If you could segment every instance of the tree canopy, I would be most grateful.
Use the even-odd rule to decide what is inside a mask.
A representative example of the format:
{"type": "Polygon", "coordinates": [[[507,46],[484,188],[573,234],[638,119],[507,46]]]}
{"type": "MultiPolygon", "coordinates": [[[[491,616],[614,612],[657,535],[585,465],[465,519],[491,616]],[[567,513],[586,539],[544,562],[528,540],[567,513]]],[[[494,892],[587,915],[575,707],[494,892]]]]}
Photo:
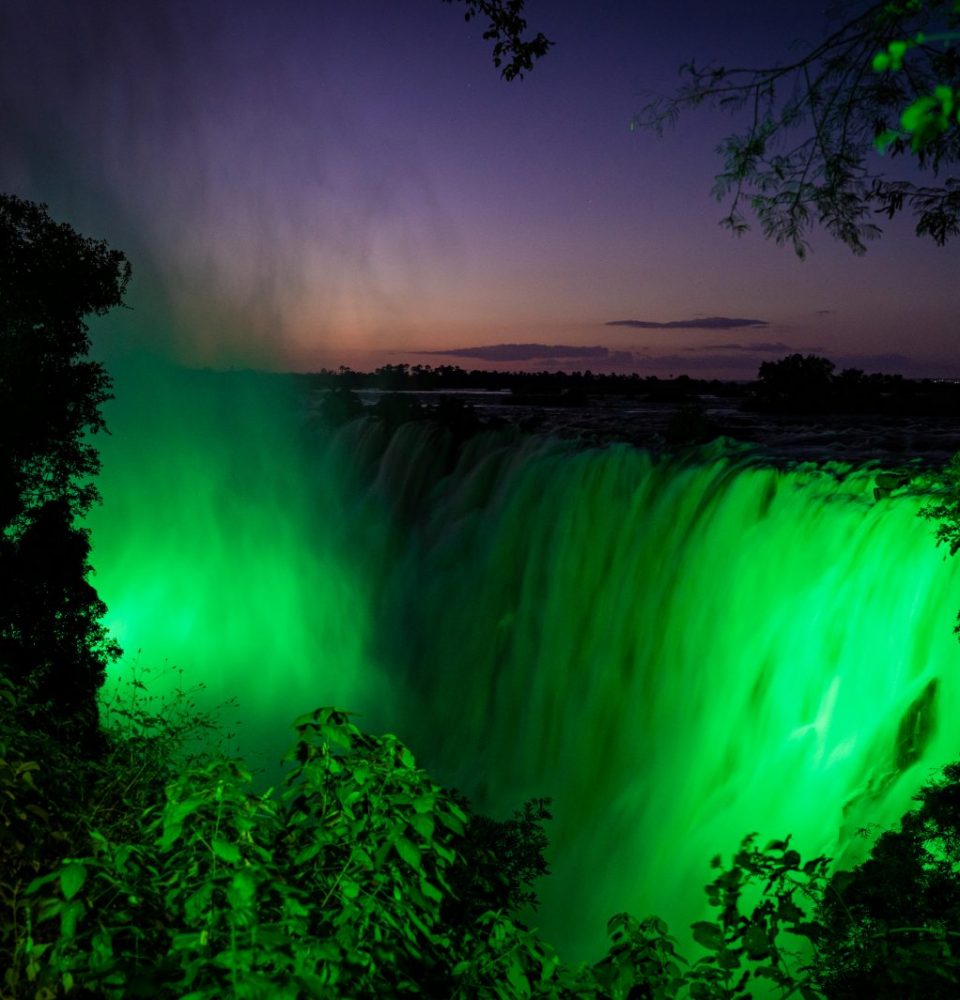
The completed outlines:
{"type": "MultiPolygon", "coordinates": [[[[489,20],[482,39],[494,42],[493,57],[494,66],[501,69],[501,76],[508,81],[519,78],[532,69],[534,61],[545,55],[553,43],[540,32],[531,38],[524,38],[528,25],[522,15],[524,0],[457,0],[467,6],[463,17],[468,23],[480,14],[489,20]]],[[[444,0],[446,4],[455,0],[444,0]]]]}
{"type": "Polygon", "coordinates": [[[87,579],[89,544],[86,532],[74,524],[98,497],[90,478],[99,470],[99,459],[87,436],[105,428],[100,406],[110,397],[110,379],[101,365],[86,359],[90,344],[85,316],[104,313],[120,304],[131,272],[124,255],[51,219],[45,206],[0,194],[0,669],[19,686],[26,702],[44,710],[40,716],[70,731],[71,736],[95,731],[96,695],[107,661],[119,652],[99,622],[105,608],[87,579]]]}
{"type": "Polygon", "coordinates": [[[875,220],[878,214],[889,219],[906,210],[916,218],[916,232],[942,245],[960,233],[960,179],[942,173],[960,160],[960,53],[957,48],[960,8],[958,0],[896,0],[881,3],[836,3],[831,14],[836,27],[816,45],[809,45],[797,58],[763,67],[735,67],[691,62],[680,70],[686,80],[675,94],[652,98],[633,120],[632,127],[661,131],[676,122],[680,112],[703,105],[747,112],[747,126],[723,140],[718,150],[723,166],[715,179],[714,196],[730,205],[722,223],[738,234],[749,228],[744,209],[751,209],[765,235],[805,256],[810,228],[818,224],[859,254],[883,231],[875,220]],[[910,167],[899,178],[886,175],[889,166],[910,167]],[[918,183],[916,167],[927,180],[918,183]]]}

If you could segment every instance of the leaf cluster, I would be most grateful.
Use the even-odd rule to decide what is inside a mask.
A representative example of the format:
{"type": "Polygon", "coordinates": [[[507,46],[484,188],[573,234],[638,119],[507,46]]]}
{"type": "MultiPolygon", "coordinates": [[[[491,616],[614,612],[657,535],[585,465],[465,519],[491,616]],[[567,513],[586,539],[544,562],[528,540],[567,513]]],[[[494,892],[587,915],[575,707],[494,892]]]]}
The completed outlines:
{"type": "MultiPolygon", "coordinates": [[[[542,834],[525,847],[518,839],[546,817],[541,803],[522,809],[501,844],[518,858],[504,882],[496,870],[493,820],[466,838],[468,818],[452,796],[430,781],[395,737],[365,735],[339,709],[320,709],[299,719],[281,793],[258,793],[243,762],[218,753],[176,759],[174,750],[186,730],[168,733],[162,719],[143,703],[132,711],[114,707],[132,722],[113,746],[128,759],[111,761],[130,784],[87,796],[85,829],[73,828],[45,872],[25,863],[16,868],[17,924],[3,928],[9,963],[8,985],[26,994],[82,991],[98,996],[388,996],[425,991],[437,995],[477,996],[502,977],[518,982],[552,971],[556,959],[509,914],[531,898],[524,888],[545,865],[538,855],[542,834]],[[452,902],[451,881],[461,855],[470,849],[487,878],[476,898],[452,902]],[[147,773],[136,771],[137,760],[152,761],[147,773]]],[[[28,821],[34,804],[15,783],[47,766],[37,760],[12,766],[8,791],[28,821]]]]}
{"type": "Polygon", "coordinates": [[[66,499],[74,516],[85,513],[98,496],[89,478],[99,470],[99,458],[86,436],[105,429],[100,407],[110,397],[111,382],[103,366],[86,358],[90,345],[86,316],[101,315],[121,304],[131,270],[125,257],[105,243],[80,236],[69,225],[52,221],[45,206],[5,194],[0,195],[0,452],[0,526],[5,532],[22,527],[26,516],[50,499],[66,499]]]}
{"type": "Polygon", "coordinates": [[[960,453],[956,453],[941,470],[928,476],[925,486],[927,498],[919,513],[921,517],[938,522],[935,533],[937,544],[947,544],[951,556],[960,551],[960,453]]]}
{"type": "Polygon", "coordinates": [[[105,665],[120,652],[99,622],[105,610],[89,580],[89,536],[74,524],[98,497],[91,477],[99,470],[99,458],[88,436],[104,429],[101,406],[110,396],[111,382],[103,366],[89,360],[88,315],[99,315],[120,304],[131,272],[124,255],[51,219],[45,206],[0,194],[0,671],[22,689],[18,703],[29,710],[32,720],[67,742],[90,744],[96,737],[96,692],[103,680],[105,665]]]}
{"type": "Polygon", "coordinates": [[[960,764],[954,763],[916,795],[917,807],[902,818],[899,830],[882,832],[866,861],[853,870],[837,872],[830,879],[818,913],[823,929],[819,975],[822,988],[827,997],[851,1000],[866,996],[882,998],[919,997],[940,1000],[956,997],[960,988],[960,841],[960,764]]]}
{"type": "MultiPolygon", "coordinates": [[[[569,966],[518,917],[520,907],[537,904],[533,884],[544,872],[546,800],[531,800],[502,823],[473,814],[464,798],[435,784],[395,737],[366,735],[342,709],[322,708],[299,718],[280,793],[257,791],[244,762],[208,745],[213,721],[195,714],[188,694],[180,692],[172,705],[156,704],[137,681],[131,698],[104,707],[108,756],[79,764],[22,727],[14,710],[0,716],[0,889],[6,915],[0,922],[4,996],[18,997],[378,997],[414,994],[460,998],[731,1000],[758,995],[821,997],[953,996],[960,897],[953,876],[960,858],[960,763],[918,796],[922,808],[904,818],[901,831],[884,835],[861,868],[829,875],[826,857],[803,861],[788,839],[757,848],[755,835],[747,836],[727,866],[718,858],[705,895],[715,917],[692,925],[702,955],[689,961],[661,919],[618,914],[609,921],[610,950],[599,962],[569,966]]],[[[7,685],[3,703],[10,707],[16,693],[7,685]]]]}
{"type": "Polygon", "coordinates": [[[930,237],[940,246],[960,232],[960,181],[948,177],[938,184],[916,184],[912,180],[889,178],[870,159],[878,145],[894,159],[909,151],[917,164],[937,178],[941,169],[960,160],[960,129],[948,127],[956,107],[955,88],[960,79],[960,54],[951,43],[960,20],[960,7],[952,0],[869,4],[795,59],[765,67],[730,68],[712,63],[703,68],[692,62],[681,69],[685,81],[674,96],[654,96],[635,117],[631,127],[661,131],[676,122],[682,111],[705,105],[745,114],[745,128],[725,138],[718,149],[724,166],[715,179],[714,196],[731,204],[722,224],[739,234],[749,229],[744,210],[750,208],[766,237],[791,246],[801,258],[807,254],[809,230],[818,224],[859,255],[882,230],[871,218],[879,213],[890,218],[908,207],[916,218],[916,234],[930,237]]]}
{"type": "MultiPolygon", "coordinates": [[[[535,61],[545,55],[553,43],[540,32],[531,38],[524,38],[528,25],[522,15],[524,0],[461,0],[466,6],[464,20],[469,22],[479,15],[486,17],[488,22],[482,36],[485,41],[494,41],[493,54],[494,67],[501,68],[501,76],[508,81],[518,78],[522,79],[525,73],[531,71],[535,61]]],[[[455,0],[443,0],[452,4],[455,0]]]]}

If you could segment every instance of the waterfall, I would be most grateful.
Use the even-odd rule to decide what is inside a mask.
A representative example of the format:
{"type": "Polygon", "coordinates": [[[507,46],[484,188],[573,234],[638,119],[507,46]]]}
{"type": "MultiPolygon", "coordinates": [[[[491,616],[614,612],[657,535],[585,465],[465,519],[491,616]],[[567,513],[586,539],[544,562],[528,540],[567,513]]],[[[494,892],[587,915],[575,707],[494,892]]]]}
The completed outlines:
{"type": "Polygon", "coordinates": [[[290,718],[319,704],[337,703],[362,713],[361,726],[397,732],[438,780],[466,791],[478,809],[501,817],[530,796],[552,796],[551,874],[539,887],[544,906],[531,919],[567,958],[590,958],[603,949],[605,921],[615,912],[658,913],[679,933],[702,914],[711,857],[730,853],[749,831],[771,840],[791,833],[797,850],[855,862],[869,846],[859,831],[893,823],[934,768],[960,756],[960,650],[951,629],[960,600],[959,563],[938,550],[910,492],[875,499],[876,470],[809,464],[785,471],[765,466],[747,451],[722,450],[666,459],[623,446],[587,449],[568,442],[490,431],[458,446],[449,432],[428,423],[403,424],[391,435],[369,418],[304,439],[278,390],[236,378],[230,389],[144,393],[118,402],[104,455],[103,504],[91,519],[97,585],[128,653],[175,661],[219,695],[237,695],[250,749],[283,747],[290,718]]]}

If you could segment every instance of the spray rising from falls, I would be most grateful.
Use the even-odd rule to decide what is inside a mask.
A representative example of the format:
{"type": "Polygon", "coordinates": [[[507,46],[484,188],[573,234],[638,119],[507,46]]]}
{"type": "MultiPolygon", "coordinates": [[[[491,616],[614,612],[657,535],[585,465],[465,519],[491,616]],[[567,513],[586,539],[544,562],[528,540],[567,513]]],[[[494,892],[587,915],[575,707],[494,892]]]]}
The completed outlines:
{"type": "Polygon", "coordinates": [[[93,526],[97,582],[127,645],[167,658],[241,701],[241,712],[271,751],[287,742],[286,720],[316,704],[337,702],[364,712],[363,725],[396,731],[439,779],[465,790],[479,808],[500,815],[530,796],[553,796],[552,865],[535,923],[571,957],[592,957],[602,946],[605,921],[613,912],[659,913],[677,930],[700,916],[710,857],[731,852],[751,830],[770,838],[792,833],[798,850],[854,860],[861,826],[893,823],[933,768],[959,756],[960,650],[951,634],[960,565],[937,550],[911,496],[874,500],[871,472],[809,467],[787,472],[755,466],[744,456],[661,461],[626,447],[586,450],[555,441],[482,435],[457,448],[448,432],[427,424],[404,424],[391,436],[371,420],[319,435],[309,456],[277,418],[276,402],[244,411],[206,386],[199,404],[180,391],[175,408],[160,406],[147,428],[115,418],[103,489],[105,501],[93,526]]]}

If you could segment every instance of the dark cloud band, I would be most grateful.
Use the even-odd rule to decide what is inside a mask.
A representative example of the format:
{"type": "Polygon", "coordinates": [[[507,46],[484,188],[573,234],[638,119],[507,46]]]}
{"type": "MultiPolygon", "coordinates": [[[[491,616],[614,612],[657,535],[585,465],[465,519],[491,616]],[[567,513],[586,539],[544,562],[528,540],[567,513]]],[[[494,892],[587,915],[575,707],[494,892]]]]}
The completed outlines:
{"type": "Polygon", "coordinates": [[[769,325],[768,321],[757,319],[713,316],[694,319],[671,321],[665,323],[630,319],[613,321],[607,321],[606,326],[626,327],[636,329],[728,329],[754,327],[764,327],[769,325]]]}
{"type": "Polygon", "coordinates": [[[505,344],[416,352],[422,354],[474,358],[485,360],[506,362],[545,359],[578,358],[610,360],[611,352],[604,346],[594,346],[548,345],[532,343],[525,344],[505,344]]]}

